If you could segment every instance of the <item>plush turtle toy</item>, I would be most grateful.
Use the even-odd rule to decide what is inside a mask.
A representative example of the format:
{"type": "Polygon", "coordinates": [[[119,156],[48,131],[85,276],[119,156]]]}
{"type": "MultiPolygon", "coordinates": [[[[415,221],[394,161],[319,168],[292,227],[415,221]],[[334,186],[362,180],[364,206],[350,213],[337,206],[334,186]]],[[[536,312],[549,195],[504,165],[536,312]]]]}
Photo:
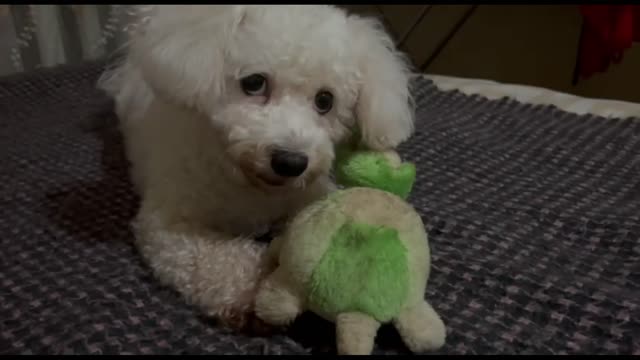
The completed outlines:
{"type": "Polygon", "coordinates": [[[430,267],[430,251],[424,225],[420,217],[405,200],[415,180],[415,167],[409,163],[402,163],[397,154],[359,150],[338,152],[335,171],[337,182],[347,186],[304,208],[291,222],[280,237],[274,239],[269,249],[273,261],[277,263],[277,268],[264,282],[259,290],[256,301],[256,313],[264,322],[274,325],[287,325],[306,309],[336,324],[337,352],[341,355],[364,355],[371,354],[380,324],[392,322],[410,351],[419,353],[440,348],[445,342],[445,324],[424,298],[430,267]]]}

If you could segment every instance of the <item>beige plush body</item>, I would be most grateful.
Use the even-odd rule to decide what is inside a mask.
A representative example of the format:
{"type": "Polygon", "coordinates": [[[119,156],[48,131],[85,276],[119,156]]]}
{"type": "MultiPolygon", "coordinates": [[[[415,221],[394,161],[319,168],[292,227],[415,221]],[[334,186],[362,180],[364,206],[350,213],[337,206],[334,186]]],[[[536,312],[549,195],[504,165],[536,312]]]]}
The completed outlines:
{"type": "MultiPolygon", "coordinates": [[[[436,349],[444,344],[446,334],[444,323],[424,298],[427,281],[429,276],[430,256],[427,235],[420,217],[409,204],[393,194],[379,190],[361,187],[339,191],[307,207],[289,225],[287,231],[273,242],[269,250],[273,261],[279,266],[267,279],[259,290],[256,302],[256,313],[263,321],[276,325],[286,325],[307,309],[337,324],[337,348],[339,354],[369,354],[372,350],[375,336],[381,322],[392,322],[411,351],[420,352],[436,349]],[[318,284],[312,280],[319,265],[334,240],[333,235],[347,222],[375,225],[397,230],[400,241],[406,249],[409,287],[398,311],[382,312],[389,315],[377,316],[355,309],[335,313],[310,295],[318,284]]],[[[378,264],[364,261],[358,265],[364,267],[363,271],[374,270],[378,264]]],[[[397,295],[382,290],[373,295],[362,295],[384,297],[397,295]]]]}

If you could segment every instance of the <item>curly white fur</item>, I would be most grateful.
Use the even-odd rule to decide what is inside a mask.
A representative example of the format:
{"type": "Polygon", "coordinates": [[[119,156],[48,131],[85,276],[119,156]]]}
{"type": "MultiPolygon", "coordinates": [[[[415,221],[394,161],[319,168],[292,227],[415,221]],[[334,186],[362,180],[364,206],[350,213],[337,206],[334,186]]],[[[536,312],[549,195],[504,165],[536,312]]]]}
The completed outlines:
{"type": "Polygon", "coordinates": [[[331,189],[329,175],[334,145],[346,139],[356,127],[360,129],[364,142],[375,149],[392,149],[410,136],[413,130],[413,112],[408,85],[410,73],[406,58],[394,48],[391,39],[376,20],[347,14],[341,9],[327,5],[158,5],[148,7],[146,23],[129,39],[126,58],[103,75],[99,84],[116,100],[116,111],[121,120],[133,180],[143,200],[135,223],[138,248],[159,279],[178,290],[207,313],[242,326],[252,310],[255,288],[269,269],[264,256],[264,247],[252,238],[331,189]],[[279,148],[304,154],[308,157],[308,167],[299,177],[281,178],[270,167],[271,151],[279,148]],[[252,74],[264,74],[270,91],[258,96],[248,96],[241,88],[240,79],[252,74]],[[314,107],[314,97],[322,89],[334,95],[333,109],[321,115],[314,107]]]}

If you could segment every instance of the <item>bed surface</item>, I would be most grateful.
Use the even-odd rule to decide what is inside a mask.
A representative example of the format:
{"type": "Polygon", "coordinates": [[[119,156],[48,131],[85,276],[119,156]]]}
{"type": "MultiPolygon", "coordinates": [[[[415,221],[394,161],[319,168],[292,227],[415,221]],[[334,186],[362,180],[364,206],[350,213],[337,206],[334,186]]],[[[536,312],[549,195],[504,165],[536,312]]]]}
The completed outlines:
{"type": "MultiPolygon", "coordinates": [[[[443,77],[428,77],[415,79],[414,94],[418,103],[416,135],[399,149],[405,158],[418,164],[418,180],[409,200],[423,217],[429,233],[434,263],[426,297],[442,316],[448,328],[447,344],[438,354],[640,354],[640,122],[637,104],[585,100],[538,89],[443,77]],[[502,98],[506,93],[530,104],[502,98]]],[[[127,178],[127,167],[110,100],[94,88],[101,64],[70,66],[0,79],[0,310],[0,354],[306,354],[334,352],[332,326],[310,315],[302,317],[288,333],[264,338],[230,334],[201,316],[172,290],[159,285],[137,255],[129,226],[138,201],[127,178]]],[[[393,329],[383,328],[378,336],[376,354],[407,353],[393,329]]]]}
{"type": "Polygon", "coordinates": [[[552,105],[565,111],[582,115],[588,114],[606,117],[640,117],[640,104],[622,101],[606,99],[595,99],[582,97],[538,87],[515,84],[509,84],[481,79],[473,79],[429,74],[422,77],[433,82],[440,89],[444,91],[456,90],[468,95],[478,94],[489,99],[499,99],[503,97],[509,97],[520,102],[539,105],[552,105]]]}

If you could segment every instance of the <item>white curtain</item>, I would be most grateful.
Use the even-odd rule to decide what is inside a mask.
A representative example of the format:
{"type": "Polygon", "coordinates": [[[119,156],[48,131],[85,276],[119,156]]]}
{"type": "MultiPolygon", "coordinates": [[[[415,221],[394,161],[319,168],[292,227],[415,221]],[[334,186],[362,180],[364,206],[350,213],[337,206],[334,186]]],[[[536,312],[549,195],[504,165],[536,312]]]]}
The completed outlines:
{"type": "Polygon", "coordinates": [[[125,36],[136,16],[133,5],[0,5],[0,75],[3,75],[66,63],[75,63],[90,59],[94,59],[111,54],[122,46],[125,36]]]}

